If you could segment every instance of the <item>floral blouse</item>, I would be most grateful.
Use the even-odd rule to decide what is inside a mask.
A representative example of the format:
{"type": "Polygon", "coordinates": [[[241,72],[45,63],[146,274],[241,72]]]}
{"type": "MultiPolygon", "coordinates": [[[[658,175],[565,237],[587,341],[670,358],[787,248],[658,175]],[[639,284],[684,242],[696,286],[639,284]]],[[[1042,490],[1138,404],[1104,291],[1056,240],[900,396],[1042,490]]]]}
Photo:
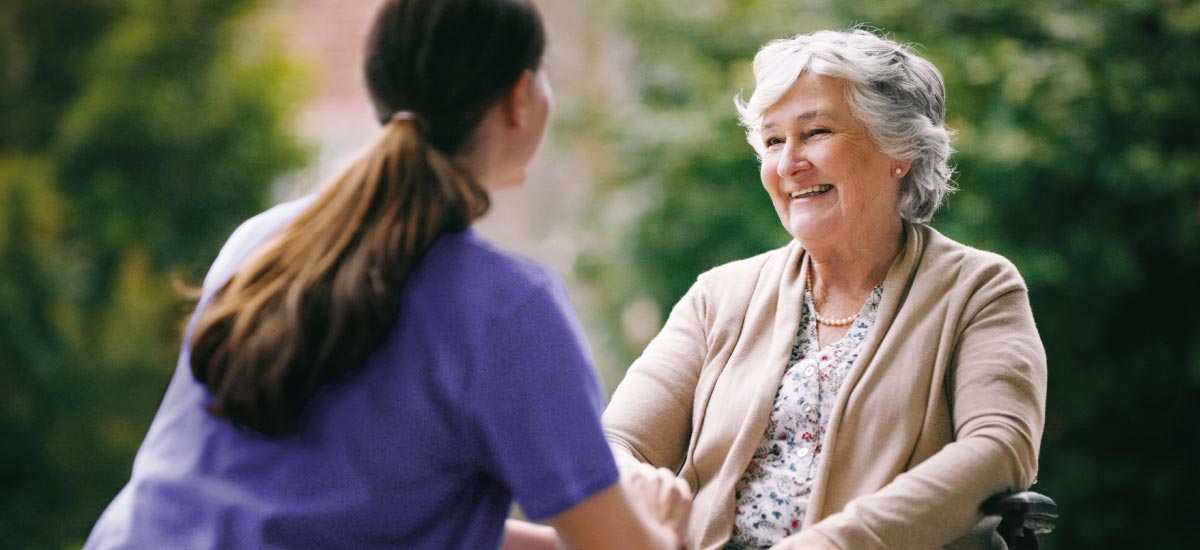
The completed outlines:
{"type": "Polygon", "coordinates": [[[750,464],[735,490],[736,512],[732,537],[725,550],[769,548],[784,538],[799,531],[803,525],[814,478],[821,458],[822,444],[830,415],[839,390],[851,366],[858,355],[869,329],[875,322],[883,290],[881,286],[876,286],[846,335],[820,349],[818,344],[811,292],[806,290],[796,342],[792,349],[788,366],[776,395],[771,415],[762,441],[757,448],[750,464]]]}

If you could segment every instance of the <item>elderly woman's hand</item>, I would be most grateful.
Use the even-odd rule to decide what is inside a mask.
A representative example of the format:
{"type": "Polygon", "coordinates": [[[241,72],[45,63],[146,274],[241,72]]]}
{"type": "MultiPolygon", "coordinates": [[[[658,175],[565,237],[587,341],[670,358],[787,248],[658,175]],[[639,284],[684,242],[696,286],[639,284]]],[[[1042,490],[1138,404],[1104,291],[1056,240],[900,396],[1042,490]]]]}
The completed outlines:
{"type": "Polygon", "coordinates": [[[635,461],[625,461],[620,466],[624,485],[635,507],[648,518],[672,531],[681,543],[684,541],[686,529],[691,510],[693,496],[689,485],[666,468],[656,468],[648,464],[635,461]]]}
{"type": "Polygon", "coordinates": [[[808,529],[785,539],[771,548],[771,550],[842,550],[837,544],[819,532],[811,529],[808,529]]]}

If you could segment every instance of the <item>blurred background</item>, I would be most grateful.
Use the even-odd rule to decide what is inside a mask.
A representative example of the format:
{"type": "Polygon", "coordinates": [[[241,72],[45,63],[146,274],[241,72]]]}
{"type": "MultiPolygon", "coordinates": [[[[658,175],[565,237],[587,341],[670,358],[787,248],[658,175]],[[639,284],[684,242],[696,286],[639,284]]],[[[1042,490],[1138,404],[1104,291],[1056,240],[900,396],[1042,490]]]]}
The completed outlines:
{"type": "MultiPolygon", "coordinates": [[[[1200,225],[1200,2],[1179,0],[773,0],[542,0],[551,40],[546,62],[557,94],[557,119],[526,187],[500,195],[480,230],[504,246],[551,264],[567,281],[591,339],[601,377],[610,391],[696,275],[712,266],[781,245],[788,240],[758,182],[756,160],[736,124],[732,98],[753,89],[749,63],[758,46],[771,39],[865,22],[917,47],[946,77],[959,187],[931,225],[957,240],[1010,257],[1025,275],[1050,362],[1049,407],[1038,490],[1057,499],[1063,518],[1045,548],[1192,548],[1200,465],[1200,225]]],[[[182,320],[189,311],[179,287],[198,284],[224,239],[240,221],[274,203],[312,190],[345,166],[377,130],[358,73],[361,46],[376,0],[0,0],[0,447],[0,540],[5,548],[75,549],[124,481],[174,366],[182,320]]]]}

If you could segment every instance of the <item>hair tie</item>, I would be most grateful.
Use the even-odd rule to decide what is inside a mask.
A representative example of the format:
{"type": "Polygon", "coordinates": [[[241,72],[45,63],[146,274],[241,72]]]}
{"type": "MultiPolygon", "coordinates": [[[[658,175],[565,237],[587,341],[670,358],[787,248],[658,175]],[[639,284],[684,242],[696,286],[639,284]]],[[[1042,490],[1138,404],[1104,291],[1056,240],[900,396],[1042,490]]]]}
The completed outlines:
{"type": "Polygon", "coordinates": [[[413,123],[419,132],[423,133],[427,127],[423,118],[415,112],[410,110],[400,110],[393,113],[388,121],[391,122],[401,121],[413,123]]]}

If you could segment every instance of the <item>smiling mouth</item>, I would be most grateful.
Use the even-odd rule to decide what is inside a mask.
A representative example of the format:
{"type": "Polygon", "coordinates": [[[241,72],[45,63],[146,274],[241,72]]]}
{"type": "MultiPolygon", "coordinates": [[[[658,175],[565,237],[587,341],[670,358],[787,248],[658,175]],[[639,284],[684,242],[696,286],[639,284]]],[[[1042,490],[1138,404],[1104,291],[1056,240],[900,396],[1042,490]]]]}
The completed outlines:
{"type": "Polygon", "coordinates": [[[833,185],[827,184],[821,184],[790,192],[789,196],[793,199],[807,198],[823,194],[833,189],[833,185]]]}

